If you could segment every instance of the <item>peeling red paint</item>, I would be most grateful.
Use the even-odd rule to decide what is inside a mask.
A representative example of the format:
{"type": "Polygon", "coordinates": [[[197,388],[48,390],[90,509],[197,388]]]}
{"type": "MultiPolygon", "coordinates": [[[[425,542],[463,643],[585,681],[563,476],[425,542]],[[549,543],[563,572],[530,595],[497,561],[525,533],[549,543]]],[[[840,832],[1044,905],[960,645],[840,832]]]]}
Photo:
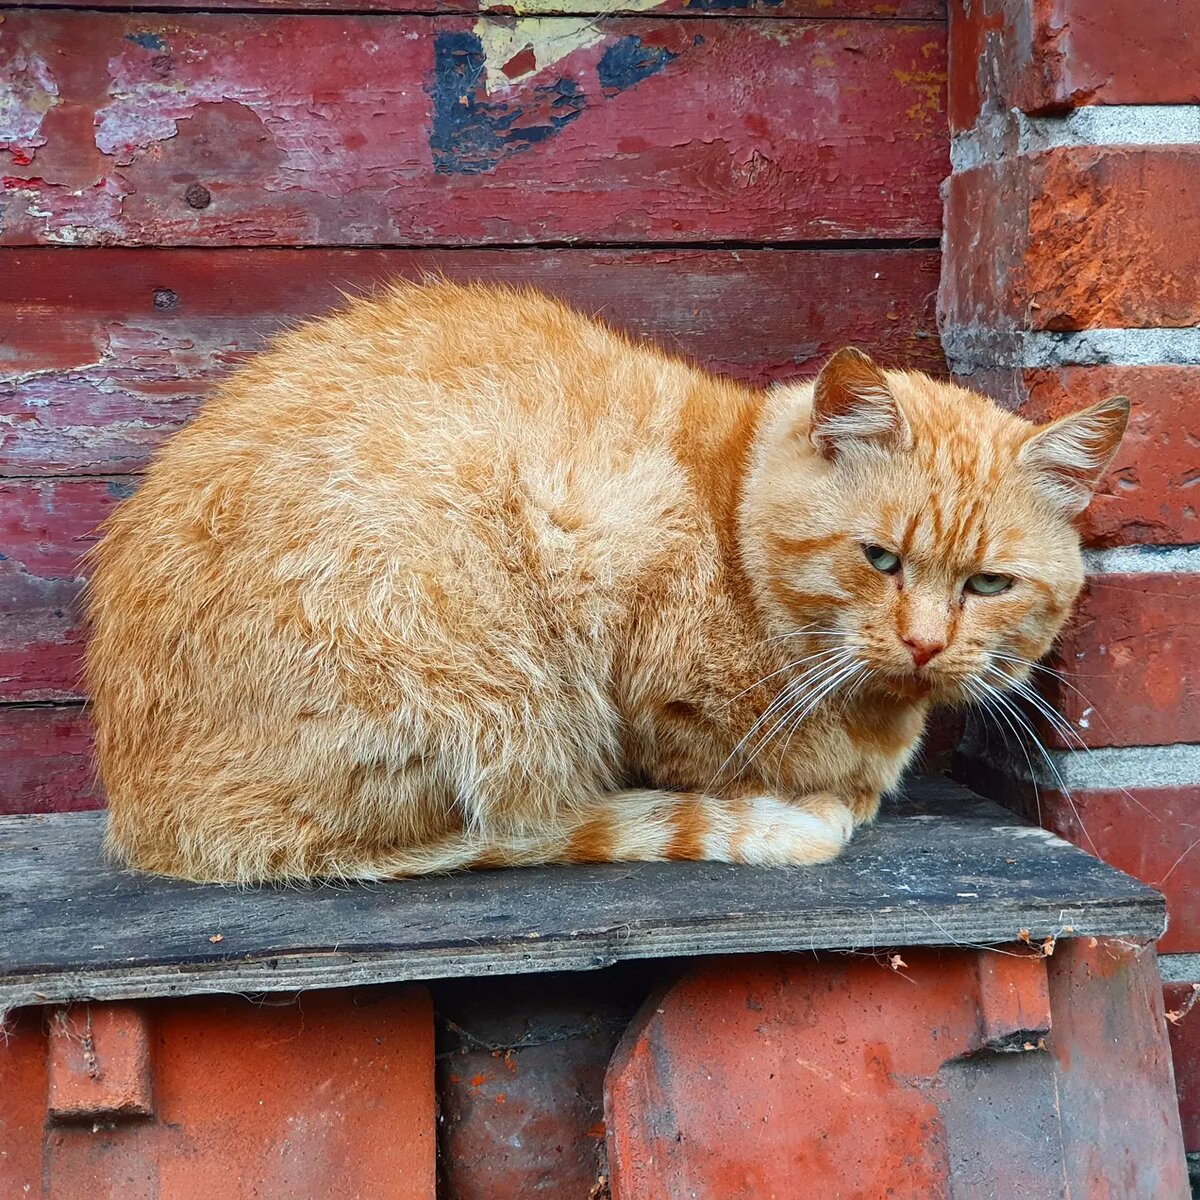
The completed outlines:
{"type": "Polygon", "coordinates": [[[306,244],[453,244],[599,237],[609,241],[937,236],[940,223],[938,185],[948,166],[945,140],[926,120],[941,110],[942,43],[929,26],[880,21],[857,22],[851,46],[834,23],[598,18],[591,42],[511,83],[498,62],[480,65],[506,83],[503,155],[472,166],[476,138],[491,136],[485,115],[458,128],[438,124],[439,98],[484,106],[477,70],[458,76],[455,56],[434,61],[443,38],[480,39],[474,22],[458,17],[430,17],[180,16],[162,26],[161,44],[143,44],[143,21],[126,14],[11,14],[6,23],[6,44],[37,47],[54,62],[60,99],[42,122],[36,174],[11,193],[2,236],[5,243],[306,244]],[[643,35],[656,41],[656,70],[600,75],[614,48],[643,35]],[[192,182],[211,192],[212,204],[198,211],[184,200],[192,182]],[[616,143],[636,127],[646,149],[616,154],[616,143]],[[753,133],[744,118],[751,113],[765,121],[765,132],[753,133]],[[447,137],[457,149],[435,162],[447,137]]]}
{"type": "Polygon", "coordinates": [[[944,370],[932,309],[938,266],[937,251],[670,251],[563,250],[426,252],[313,250],[121,251],[0,250],[0,272],[13,283],[0,303],[6,338],[0,349],[0,475],[139,471],[154,448],[187,419],[218,377],[280,328],[344,303],[340,292],[363,293],[394,277],[417,279],[430,273],[532,284],[716,370],[758,383],[813,373],[824,356],[847,342],[867,346],[883,361],[938,371],[944,370]]]}

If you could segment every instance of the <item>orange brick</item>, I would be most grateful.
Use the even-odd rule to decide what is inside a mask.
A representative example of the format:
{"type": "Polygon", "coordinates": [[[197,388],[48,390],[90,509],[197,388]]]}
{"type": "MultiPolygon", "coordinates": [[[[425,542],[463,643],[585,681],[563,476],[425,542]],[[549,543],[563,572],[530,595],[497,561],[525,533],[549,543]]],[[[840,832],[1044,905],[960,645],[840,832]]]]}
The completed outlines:
{"type": "Polygon", "coordinates": [[[1200,0],[1163,0],[1149,5],[1127,0],[950,0],[948,7],[951,64],[949,105],[952,132],[971,128],[979,118],[985,94],[1030,113],[1049,113],[1084,104],[1188,104],[1200,101],[1200,41],[1187,33],[1200,27],[1200,0]]]}
{"type": "MultiPolygon", "coordinates": [[[[1070,687],[1043,675],[1040,689],[1069,721],[1083,745],[1090,747],[1152,745],[1200,741],[1200,624],[1197,619],[1200,579],[1194,574],[1149,573],[1138,575],[1108,574],[1091,577],[1076,612],[1061,639],[1052,662],[1068,676],[1070,687]]],[[[1044,725],[1045,740],[1066,749],[1070,744],[1044,725]]]]}
{"type": "Polygon", "coordinates": [[[143,1010],[135,1004],[81,1004],[55,1010],[50,1020],[49,1047],[49,1115],[58,1120],[110,1120],[149,1116],[153,1114],[149,1030],[143,1010]]]}
{"type": "Polygon", "coordinates": [[[771,1196],[889,1196],[899,1200],[949,1200],[950,1196],[993,1195],[1039,1200],[1068,1195],[1184,1200],[1186,1175],[1154,955],[1136,946],[1061,941],[1054,957],[1014,959],[1007,983],[1026,988],[1036,974],[1043,978],[1017,1006],[981,996],[979,962],[992,952],[905,950],[901,959],[775,956],[702,964],[648,1004],[620,1045],[608,1072],[606,1103],[613,1200],[758,1200],[771,1196]],[[1031,1011],[1044,1023],[1048,996],[1052,1027],[1003,1053],[990,1053],[988,1007],[1000,1028],[1016,1032],[1031,1011]]]}
{"type": "Polygon", "coordinates": [[[43,1200],[76,1200],[85,1196],[120,1196],[122,1200],[251,1200],[293,1200],[304,1195],[339,1200],[368,1196],[385,1200],[435,1200],[435,1106],[432,1007],[424,988],[383,988],[309,992],[298,998],[270,997],[257,1003],[233,996],[145,1002],[145,1039],[153,1066],[153,1114],[134,1114],[113,1099],[128,1092],[113,1038],[128,1026],[123,1006],[76,1006],[68,1025],[52,1032],[57,1078],[49,1099],[59,1120],[46,1123],[45,1038],[37,1018],[41,1057],[36,1043],[25,1044],[15,1077],[0,1055],[0,1080],[13,1087],[0,1106],[0,1133],[17,1164],[10,1169],[0,1157],[0,1195],[11,1179],[23,1180],[32,1173],[43,1200]],[[90,1008],[92,1034],[88,1041],[86,1015],[90,1008]],[[30,1116],[31,1100],[41,1112],[30,1116]]]}
{"type": "Polygon", "coordinates": [[[1200,147],[1143,148],[1126,146],[1059,148],[957,172],[947,184],[944,242],[953,249],[944,261],[939,307],[944,329],[977,327],[1059,331],[1111,327],[1190,326],[1200,323],[1200,294],[1193,283],[1200,271],[1200,224],[1194,199],[1200,186],[1200,147]]]}

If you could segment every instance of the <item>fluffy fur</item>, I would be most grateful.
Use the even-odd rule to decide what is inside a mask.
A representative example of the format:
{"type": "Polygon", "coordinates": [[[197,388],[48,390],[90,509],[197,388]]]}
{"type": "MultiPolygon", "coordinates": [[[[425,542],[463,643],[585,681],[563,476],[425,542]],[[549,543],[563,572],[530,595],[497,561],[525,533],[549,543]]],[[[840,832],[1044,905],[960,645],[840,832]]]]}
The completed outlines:
{"type": "Polygon", "coordinates": [[[535,294],[442,284],[401,288],[293,332],[224,383],[196,420],[167,445],[95,549],[88,670],[113,852],[138,868],[201,880],[375,879],[479,865],[700,857],[761,864],[808,864],[833,858],[902,776],[933,704],[959,703],[1022,680],[1060,628],[1083,581],[1075,517],[1120,439],[1128,405],[1114,400],[1041,430],[969,392],[915,373],[885,372],[854,350],[836,354],[816,382],[762,393],[700,372],[535,294]],[[979,572],[1014,577],[998,596],[963,589],[979,572]],[[899,556],[892,574],[872,564],[865,546],[899,556]]]}

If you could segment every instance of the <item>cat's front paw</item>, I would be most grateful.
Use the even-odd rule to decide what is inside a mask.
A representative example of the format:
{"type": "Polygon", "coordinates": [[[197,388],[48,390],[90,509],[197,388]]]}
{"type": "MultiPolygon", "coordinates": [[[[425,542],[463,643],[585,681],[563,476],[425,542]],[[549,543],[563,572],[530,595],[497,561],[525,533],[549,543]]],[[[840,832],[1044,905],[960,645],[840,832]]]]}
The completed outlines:
{"type": "Polygon", "coordinates": [[[881,794],[877,792],[865,792],[854,795],[848,802],[855,826],[870,824],[875,820],[880,810],[881,794]]]}
{"type": "Polygon", "coordinates": [[[746,800],[739,825],[730,840],[731,860],[750,865],[774,866],[807,865],[826,862],[836,857],[850,840],[854,826],[853,815],[841,799],[830,794],[819,794],[791,803],[770,795],[753,796],[746,800]]]}

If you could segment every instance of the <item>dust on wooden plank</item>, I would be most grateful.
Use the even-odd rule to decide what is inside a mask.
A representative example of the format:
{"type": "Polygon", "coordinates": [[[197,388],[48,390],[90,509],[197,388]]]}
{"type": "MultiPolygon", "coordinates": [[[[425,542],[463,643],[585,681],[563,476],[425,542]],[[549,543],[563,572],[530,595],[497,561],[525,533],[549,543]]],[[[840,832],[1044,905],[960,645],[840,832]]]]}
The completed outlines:
{"type": "Polygon", "coordinates": [[[0,1007],[49,999],[243,989],[279,990],[381,980],[593,968],[624,959],[720,953],[1015,941],[1023,929],[1038,946],[1049,936],[1157,937],[1165,924],[1162,896],[1040,829],[1017,825],[1014,816],[943,779],[914,782],[906,799],[887,806],[877,825],[860,831],[843,858],[825,866],[787,870],[746,868],[714,863],[642,864],[490,871],[362,886],[238,889],[189,884],[117,870],[100,858],[101,813],[0,818],[0,1007]]]}
{"type": "Polygon", "coordinates": [[[945,27],[929,23],[648,18],[471,19],[466,17],[185,14],[169,17],[118,13],[17,11],[6,18],[0,66],[15,82],[1,240],[8,244],[505,244],[576,239],[623,243],[937,237],[941,226],[940,182],[947,172],[945,27]]]}

